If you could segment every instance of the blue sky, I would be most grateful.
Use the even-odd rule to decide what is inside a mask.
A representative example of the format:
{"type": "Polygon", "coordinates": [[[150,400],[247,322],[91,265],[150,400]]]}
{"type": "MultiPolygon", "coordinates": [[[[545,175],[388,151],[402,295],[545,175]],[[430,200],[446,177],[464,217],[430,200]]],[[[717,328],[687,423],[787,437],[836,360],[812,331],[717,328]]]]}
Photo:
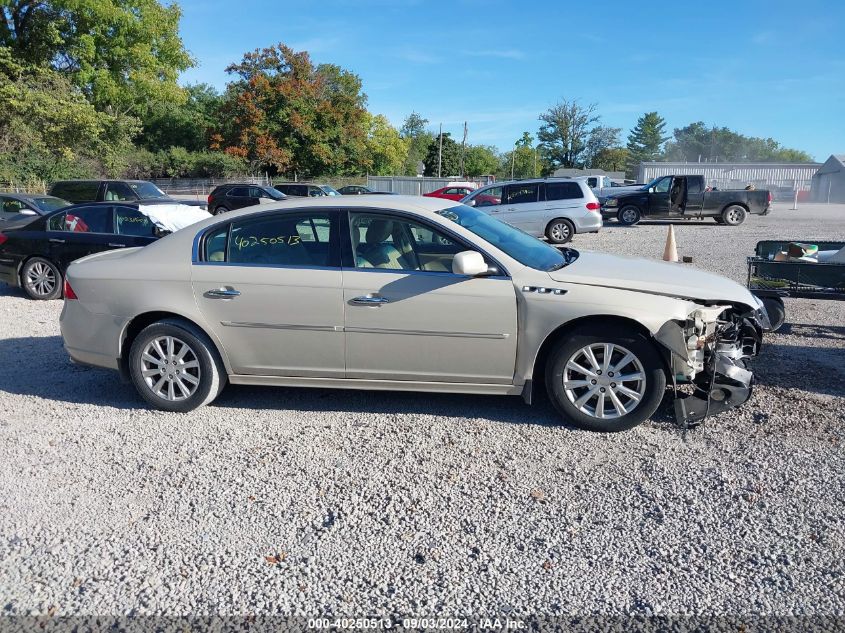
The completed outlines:
{"type": "Polygon", "coordinates": [[[728,127],[749,135],[773,137],[784,145],[807,151],[821,162],[832,153],[845,153],[845,4],[839,0],[768,0],[644,2],[513,2],[490,0],[417,1],[413,0],[339,0],[284,2],[265,0],[182,0],[182,36],[199,65],[183,74],[182,83],[206,82],[222,89],[228,80],[224,68],[250,50],[282,42],[311,54],[316,63],[335,63],[361,76],[371,112],[385,114],[397,127],[411,110],[421,113],[435,130],[440,123],[458,139],[465,119],[469,125],[468,141],[509,149],[523,131],[536,132],[538,115],[562,97],[597,104],[603,123],[629,130],[643,112],[655,110],[666,118],[669,130],[697,121],[728,127]]]}

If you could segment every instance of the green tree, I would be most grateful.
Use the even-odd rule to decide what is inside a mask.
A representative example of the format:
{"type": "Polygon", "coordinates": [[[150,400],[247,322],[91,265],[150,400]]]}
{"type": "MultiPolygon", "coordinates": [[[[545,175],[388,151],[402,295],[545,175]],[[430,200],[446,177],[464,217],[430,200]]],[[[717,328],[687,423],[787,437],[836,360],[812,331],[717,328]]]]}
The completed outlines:
{"type": "Polygon", "coordinates": [[[0,46],[0,119],[0,155],[2,159],[2,180],[54,179],[71,176],[106,174],[119,174],[123,168],[122,155],[131,147],[130,139],[137,131],[134,119],[97,111],[77,87],[73,86],[65,75],[45,66],[24,65],[14,58],[9,48],[0,46]]]}
{"type": "Polygon", "coordinates": [[[401,173],[408,155],[408,150],[412,140],[408,138],[403,138],[398,130],[392,126],[384,115],[368,115],[369,122],[366,145],[367,167],[368,172],[377,175],[395,175],[401,173]]]}
{"type": "Polygon", "coordinates": [[[367,128],[366,96],[361,91],[361,81],[358,76],[334,65],[322,65],[314,67],[307,52],[296,52],[283,44],[245,54],[241,62],[228,67],[226,71],[238,78],[227,86],[222,110],[224,124],[218,134],[212,136],[211,146],[247,160],[253,170],[268,170],[275,174],[284,172],[311,175],[331,175],[360,173],[364,164],[367,128]]]}
{"type": "Polygon", "coordinates": [[[155,151],[175,146],[183,147],[191,151],[199,151],[207,149],[211,140],[211,135],[220,128],[220,111],[223,100],[221,95],[209,84],[196,84],[185,87],[187,98],[185,102],[165,102],[152,107],[143,121],[143,130],[138,140],[140,144],[151,151],[155,151]]]}
{"type": "Polygon", "coordinates": [[[542,123],[537,137],[551,163],[551,168],[562,167],[570,168],[579,166],[586,148],[590,130],[593,124],[599,121],[599,116],[595,114],[596,104],[590,104],[583,107],[577,100],[569,101],[564,99],[544,113],[540,115],[539,119],[542,123]]]}
{"type": "Polygon", "coordinates": [[[63,74],[79,87],[98,111],[106,111],[113,115],[142,115],[152,104],[168,101],[182,101],[185,95],[177,83],[179,73],[194,64],[177,33],[182,10],[176,4],[164,5],[154,0],[4,0],[0,9],[0,46],[8,48],[15,59],[25,65],[51,68],[63,74]]]}
{"type": "Polygon", "coordinates": [[[674,130],[673,139],[666,144],[665,155],[668,160],[693,162],[706,161],[773,162],[812,162],[812,157],[804,151],[785,148],[772,138],[749,137],[724,127],[707,126],[704,122],[696,122],[674,130]]]}
{"type": "Polygon", "coordinates": [[[605,170],[606,172],[625,171],[630,161],[630,154],[626,147],[610,147],[599,151],[592,160],[591,167],[605,170]]]}
{"type": "Polygon", "coordinates": [[[467,145],[464,161],[465,171],[468,177],[495,174],[500,166],[500,159],[495,147],[482,145],[467,145]]]}
{"type": "Polygon", "coordinates": [[[427,130],[428,120],[424,118],[416,112],[412,112],[404,121],[400,131],[401,137],[410,140],[408,154],[402,171],[406,175],[413,176],[417,175],[418,163],[425,159],[429,146],[434,138],[433,134],[427,130]]]}
{"type": "Polygon", "coordinates": [[[593,128],[590,132],[584,151],[583,162],[586,167],[595,168],[600,168],[596,163],[599,156],[605,155],[608,150],[620,147],[620,140],[621,128],[617,128],[599,125],[593,128]]]}
{"type": "Polygon", "coordinates": [[[632,176],[641,162],[657,160],[661,155],[663,145],[670,137],[664,136],[666,121],[655,112],[649,112],[639,117],[636,125],[628,137],[627,147],[629,154],[629,161],[628,171],[632,176]]]}
{"type": "Polygon", "coordinates": [[[442,133],[442,152],[440,164],[440,172],[438,175],[438,158],[440,146],[439,140],[440,136],[435,136],[432,140],[427,149],[426,155],[423,161],[425,165],[425,176],[440,176],[445,177],[458,175],[460,170],[460,158],[461,150],[460,145],[452,139],[449,133],[442,133]]]}

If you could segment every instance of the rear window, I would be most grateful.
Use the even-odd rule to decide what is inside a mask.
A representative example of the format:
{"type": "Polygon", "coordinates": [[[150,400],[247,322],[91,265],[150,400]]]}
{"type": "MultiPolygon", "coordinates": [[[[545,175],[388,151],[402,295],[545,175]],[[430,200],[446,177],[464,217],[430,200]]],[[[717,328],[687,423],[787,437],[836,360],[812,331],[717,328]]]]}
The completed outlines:
{"type": "Polygon", "coordinates": [[[574,199],[580,199],[584,197],[580,185],[576,182],[564,182],[560,183],[546,183],[546,197],[547,201],[574,199]]]}
{"type": "Polygon", "coordinates": [[[99,187],[99,183],[95,181],[67,181],[56,183],[50,191],[50,195],[59,198],[75,203],[96,201],[99,187]]]}

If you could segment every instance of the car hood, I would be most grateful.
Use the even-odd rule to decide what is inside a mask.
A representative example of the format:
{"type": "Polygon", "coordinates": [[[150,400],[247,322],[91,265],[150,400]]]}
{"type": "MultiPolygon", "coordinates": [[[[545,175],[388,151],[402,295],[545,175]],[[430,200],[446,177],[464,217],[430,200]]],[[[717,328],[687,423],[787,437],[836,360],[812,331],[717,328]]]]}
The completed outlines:
{"type": "Polygon", "coordinates": [[[702,271],[688,265],[586,251],[581,251],[577,260],[568,266],[548,274],[556,281],[637,291],[710,303],[725,302],[740,303],[755,309],[757,304],[752,294],[743,286],[723,276],[702,271]]]}

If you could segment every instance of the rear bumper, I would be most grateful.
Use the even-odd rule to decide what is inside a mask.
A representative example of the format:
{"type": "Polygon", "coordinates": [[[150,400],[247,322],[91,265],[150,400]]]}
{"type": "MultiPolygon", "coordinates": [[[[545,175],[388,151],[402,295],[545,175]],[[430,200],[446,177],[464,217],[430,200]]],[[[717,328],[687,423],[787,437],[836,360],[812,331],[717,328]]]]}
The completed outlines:
{"type": "Polygon", "coordinates": [[[603,224],[602,216],[598,213],[592,212],[585,216],[572,219],[576,229],[576,233],[588,233],[597,232],[602,228],[603,224]]]}
{"type": "Polygon", "coordinates": [[[82,364],[117,370],[119,366],[118,361],[120,340],[126,324],[127,320],[113,315],[99,314],[89,311],[77,300],[65,300],[60,319],[60,328],[65,348],[73,361],[82,364]]]}

